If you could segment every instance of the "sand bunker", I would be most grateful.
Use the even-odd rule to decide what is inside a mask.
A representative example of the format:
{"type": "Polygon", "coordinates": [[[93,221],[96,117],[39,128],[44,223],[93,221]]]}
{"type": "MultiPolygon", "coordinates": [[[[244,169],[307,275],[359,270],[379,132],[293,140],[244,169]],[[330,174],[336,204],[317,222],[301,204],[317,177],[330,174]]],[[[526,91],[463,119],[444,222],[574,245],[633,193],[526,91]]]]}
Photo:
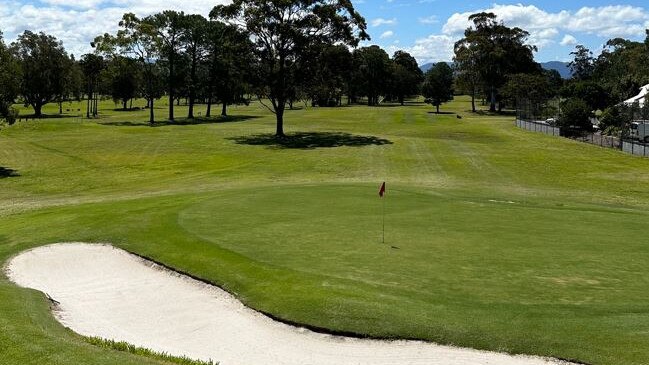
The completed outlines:
{"type": "Polygon", "coordinates": [[[40,290],[59,302],[55,315],[62,324],[83,335],[123,341],[157,351],[197,359],[218,361],[222,365],[259,365],[263,364],[312,365],[374,365],[415,364],[430,365],[489,364],[508,365],[561,364],[560,361],[535,357],[519,356],[457,348],[414,341],[398,341],[394,342],[348,338],[322,334],[280,323],[246,307],[230,294],[218,288],[172,272],[124,251],[105,245],[75,244],[58,244],[38,248],[24,253],[11,260],[7,268],[9,278],[21,286],[40,290]]]}

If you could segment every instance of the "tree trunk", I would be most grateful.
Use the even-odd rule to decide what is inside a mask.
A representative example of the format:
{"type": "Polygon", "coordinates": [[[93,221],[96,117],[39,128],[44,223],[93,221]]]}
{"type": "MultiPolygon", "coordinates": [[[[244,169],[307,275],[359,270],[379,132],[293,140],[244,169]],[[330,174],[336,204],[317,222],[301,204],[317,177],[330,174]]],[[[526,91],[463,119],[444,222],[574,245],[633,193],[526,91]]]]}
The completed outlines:
{"type": "Polygon", "coordinates": [[[154,102],[153,98],[148,99],[149,109],[150,118],[149,122],[152,126],[153,125],[155,121],[154,116],[154,102]]]}
{"type": "Polygon", "coordinates": [[[474,113],[476,112],[475,97],[475,90],[472,90],[471,98],[472,98],[471,102],[472,106],[472,112],[474,113]]]}
{"type": "Polygon", "coordinates": [[[281,138],[285,137],[284,130],[284,109],[283,107],[279,107],[276,114],[277,125],[276,128],[276,137],[280,137],[281,138]]]}
{"type": "Polygon", "coordinates": [[[91,110],[90,112],[91,106],[91,99],[92,91],[91,88],[87,96],[87,111],[86,115],[87,119],[90,119],[91,110]]]}
{"type": "Polygon", "coordinates": [[[400,96],[399,99],[401,106],[404,106],[405,104],[405,98],[404,96],[400,96]]]}
{"type": "Polygon", "coordinates": [[[175,68],[173,51],[172,51],[169,58],[169,78],[168,82],[169,82],[168,88],[169,98],[169,120],[174,122],[174,102],[175,98],[173,85],[175,76],[175,68]]]}
{"type": "Polygon", "coordinates": [[[42,115],[42,107],[43,105],[39,102],[37,102],[33,104],[34,111],[34,115],[36,118],[40,118],[42,115]]]}
{"type": "Polygon", "coordinates": [[[436,106],[436,113],[439,114],[440,112],[440,106],[438,103],[436,106]]]}
{"type": "Polygon", "coordinates": [[[492,87],[490,94],[490,111],[492,112],[496,112],[496,92],[492,87]]]}
{"type": "Polygon", "coordinates": [[[128,100],[124,100],[122,101],[123,105],[123,110],[126,111],[127,109],[128,104],[128,100]]]}
{"type": "Polygon", "coordinates": [[[62,101],[59,101],[59,115],[62,115],[63,114],[62,101]]]}
{"type": "Polygon", "coordinates": [[[207,118],[211,117],[212,102],[212,98],[210,97],[208,97],[207,102],[207,107],[206,116],[207,118]]]}
{"type": "Polygon", "coordinates": [[[227,104],[228,103],[224,102],[223,101],[222,110],[221,116],[226,117],[227,117],[227,104]]]}

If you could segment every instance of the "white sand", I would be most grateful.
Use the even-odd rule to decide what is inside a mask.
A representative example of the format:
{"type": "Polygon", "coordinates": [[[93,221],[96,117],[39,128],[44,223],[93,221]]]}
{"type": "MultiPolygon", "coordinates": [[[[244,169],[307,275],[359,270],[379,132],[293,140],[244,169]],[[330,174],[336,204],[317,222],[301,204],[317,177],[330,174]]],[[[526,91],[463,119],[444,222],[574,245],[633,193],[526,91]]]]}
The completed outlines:
{"type": "Polygon", "coordinates": [[[157,351],[197,359],[218,361],[222,365],[384,365],[406,364],[445,365],[491,364],[510,365],[561,364],[559,361],[535,357],[519,356],[457,348],[413,341],[400,341],[394,342],[348,338],[321,334],[277,322],[246,307],[230,294],[220,289],[172,272],[112,246],[73,243],[45,246],[21,254],[10,261],[7,267],[7,274],[16,284],[44,292],[60,303],[54,314],[62,324],[83,335],[123,341],[157,351]]]}

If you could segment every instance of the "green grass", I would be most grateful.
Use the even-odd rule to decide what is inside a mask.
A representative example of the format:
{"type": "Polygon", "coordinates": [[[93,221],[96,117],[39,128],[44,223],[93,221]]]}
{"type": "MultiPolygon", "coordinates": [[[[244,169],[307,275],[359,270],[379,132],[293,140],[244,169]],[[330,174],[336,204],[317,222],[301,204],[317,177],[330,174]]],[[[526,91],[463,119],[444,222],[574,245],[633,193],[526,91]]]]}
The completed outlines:
{"type": "MultiPolygon", "coordinates": [[[[463,98],[445,107],[464,116],[428,114],[432,108],[418,104],[401,107],[310,109],[288,112],[288,132],[297,137],[279,144],[265,135],[273,131],[273,117],[258,104],[231,109],[232,118],[146,126],[147,112],[112,112],[112,102],[101,105],[108,111],[100,120],[88,121],[73,117],[26,122],[0,130],[0,167],[15,170],[19,176],[0,178],[0,263],[29,247],[60,241],[108,242],[225,287],[250,306],[284,320],[330,330],[384,338],[412,338],[483,349],[559,357],[595,364],[645,364],[649,358],[649,246],[645,245],[649,202],[649,161],[614,151],[515,129],[510,117],[467,114],[468,102],[463,98]],[[381,245],[381,202],[377,196],[379,183],[388,181],[386,245],[381,245]]],[[[164,359],[143,357],[94,346],[56,323],[42,294],[18,288],[0,277],[0,364],[107,364],[164,363],[164,359]]],[[[158,116],[164,117],[164,103],[159,104],[158,116]]]]}

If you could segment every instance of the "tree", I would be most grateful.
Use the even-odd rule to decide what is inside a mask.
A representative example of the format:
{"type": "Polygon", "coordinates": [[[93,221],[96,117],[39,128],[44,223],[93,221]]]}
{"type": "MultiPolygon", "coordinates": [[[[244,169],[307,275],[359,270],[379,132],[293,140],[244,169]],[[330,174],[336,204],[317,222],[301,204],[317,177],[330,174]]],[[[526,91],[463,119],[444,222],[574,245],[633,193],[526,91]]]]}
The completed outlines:
{"type": "Polygon", "coordinates": [[[366,22],[353,6],[350,0],[234,0],[232,4],[226,6],[220,5],[215,7],[210,14],[211,18],[217,20],[238,20],[240,25],[248,31],[255,43],[255,53],[259,61],[260,75],[265,87],[259,88],[257,93],[261,100],[268,98],[273,106],[268,108],[276,115],[276,136],[284,137],[284,113],[291,89],[305,81],[289,77],[304,62],[308,47],[320,44],[343,44],[356,46],[360,40],[369,39],[366,29],[366,22]]]}
{"type": "Polygon", "coordinates": [[[468,28],[464,34],[464,38],[455,44],[456,57],[463,65],[464,71],[470,64],[478,72],[479,78],[490,101],[490,110],[495,112],[498,98],[498,89],[505,83],[507,74],[525,73],[537,71],[540,66],[534,62],[533,54],[538,48],[525,44],[530,34],[519,28],[510,28],[497,21],[496,15],[492,13],[479,13],[470,15],[469,20],[473,22],[473,26],[468,28]]]}
{"type": "Polygon", "coordinates": [[[387,94],[392,70],[392,64],[388,54],[378,46],[374,45],[373,46],[365,47],[355,50],[353,54],[354,70],[353,82],[358,93],[367,97],[369,106],[379,105],[379,96],[387,94]]]}
{"type": "Polygon", "coordinates": [[[104,73],[104,77],[109,88],[110,94],[114,102],[122,105],[123,110],[127,110],[129,101],[137,97],[141,88],[141,68],[137,61],[133,59],[121,56],[116,56],[109,61],[104,73]]]}
{"type": "Polygon", "coordinates": [[[588,105],[591,111],[599,110],[603,110],[611,104],[610,94],[600,85],[600,83],[594,80],[582,81],[584,80],[573,79],[566,84],[560,91],[561,96],[565,98],[575,98],[580,99],[588,105]]]}
{"type": "Polygon", "coordinates": [[[590,119],[593,115],[591,110],[587,103],[580,99],[576,98],[571,98],[562,102],[558,120],[557,119],[557,124],[565,135],[575,135],[584,132],[588,132],[592,131],[593,126],[590,119]]]}
{"type": "Polygon", "coordinates": [[[398,99],[401,105],[404,105],[405,97],[418,94],[422,83],[424,79],[424,75],[422,71],[419,67],[416,60],[409,53],[402,51],[396,51],[392,59],[394,64],[391,87],[391,91],[398,99]]]}
{"type": "Polygon", "coordinates": [[[165,58],[168,70],[167,85],[167,89],[169,101],[169,120],[174,121],[174,107],[176,83],[176,67],[183,45],[182,39],[183,35],[183,25],[185,17],[184,12],[179,12],[168,10],[146,17],[141,21],[148,29],[148,31],[153,32],[156,36],[158,51],[159,55],[165,58]]]}
{"type": "Polygon", "coordinates": [[[425,75],[425,80],[422,89],[422,95],[426,98],[427,102],[435,106],[438,114],[440,113],[440,105],[453,99],[453,71],[449,65],[443,61],[434,65],[425,75]]]}
{"type": "Polygon", "coordinates": [[[639,88],[649,83],[649,51],[644,43],[635,42],[619,38],[609,40],[600,56],[595,60],[593,69],[591,79],[601,86],[609,94],[611,103],[617,103],[621,101],[626,100],[636,95],[639,88]]]}
{"type": "Polygon", "coordinates": [[[160,55],[161,41],[155,28],[149,23],[143,22],[132,13],[126,13],[123,17],[119,24],[120,29],[115,36],[109,34],[105,34],[96,38],[92,44],[97,52],[115,57],[119,55],[132,58],[138,61],[141,67],[144,84],[142,92],[147,101],[147,106],[149,109],[149,122],[152,126],[155,121],[154,108],[154,101],[161,97],[162,91],[160,81],[162,73],[161,68],[158,62],[160,55]]]}
{"type": "Polygon", "coordinates": [[[199,86],[198,73],[199,66],[203,60],[207,53],[208,22],[207,19],[200,15],[185,15],[181,21],[181,40],[189,58],[190,66],[188,85],[188,98],[189,104],[188,119],[194,119],[194,106],[199,86]]]}
{"type": "Polygon", "coordinates": [[[98,115],[98,104],[95,95],[99,87],[100,77],[101,73],[104,68],[104,59],[98,55],[92,54],[87,54],[82,56],[80,63],[85,80],[87,100],[87,107],[86,116],[89,120],[91,113],[94,118],[98,115]]]}
{"type": "Polygon", "coordinates": [[[592,52],[589,49],[582,45],[577,45],[575,51],[570,53],[575,57],[568,65],[572,71],[573,78],[580,80],[587,80],[591,78],[593,74],[594,68],[594,60],[592,52]]]}
{"type": "Polygon", "coordinates": [[[458,43],[455,46],[455,54],[454,59],[455,69],[457,74],[456,81],[457,86],[465,93],[470,95],[471,97],[472,112],[476,113],[476,107],[475,100],[482,82],[480,76],[477,65],[477,46],[466,42],[458,43]]]}
{"type": "Polygon", "coordinates": [[[253,45],[247,33],[234,26],[217,21],[210,21],[208,25],[207,58],[208,79],[207,92],[208,103],[207,116],[211,116],[212,103],[215,98],[222,103],[221,116],[227,116],[227,107],[231,104],[245,101],[243,95],[247,92],[252,73],[253,51],[253,45]]]}
{"type": "Polygon", "coordinates": [[[346,91],[347,86],[352,70],[352,55],[347,46],[341,45],[327,45],[322,49],[317,51],[313,63],[309,64],[309,68],[306,72],[313,74],[312,80],[307,89],[313,105],[314,103],[322,107],[341,105],[342,101],[342,97],[346,91]]]}
{"type": "Polygon", "coordinates": [[[2,32],[0,32],[0,118],[6,119],[10,124],[14,121],[11,117],[12,111],[12,105],[18,96],[20,91],[21,71],[19,63],[17,59],[11,51],[6,46],[3,39],[2,32]]]}
{"type": "Polygon", "coordinates": [[[514,101],[516,103],[521,100],[529,101],[533,105],[541,105],[547,102],[552,97],[554,92],[550,83],[550,79],[545,73],[540,73],[538,74],[521,74],[509,75],[506,84],[501,88],[500,93],[504,98],[514,101]]]}
{"type": "Polygon", "coordinates": [[[26,104],[32,106],[36,117],[42,117],[42,106],[56,99],[65,92],[65,84],[70,72],[70,60],[61,42],[54,37],[43,33],[36,34],[30,31],[26,31],[18,37],[18,41],[12,44],[12,48],[20,61],[22,69],[21,94],[25,100],[26,104]]]}

